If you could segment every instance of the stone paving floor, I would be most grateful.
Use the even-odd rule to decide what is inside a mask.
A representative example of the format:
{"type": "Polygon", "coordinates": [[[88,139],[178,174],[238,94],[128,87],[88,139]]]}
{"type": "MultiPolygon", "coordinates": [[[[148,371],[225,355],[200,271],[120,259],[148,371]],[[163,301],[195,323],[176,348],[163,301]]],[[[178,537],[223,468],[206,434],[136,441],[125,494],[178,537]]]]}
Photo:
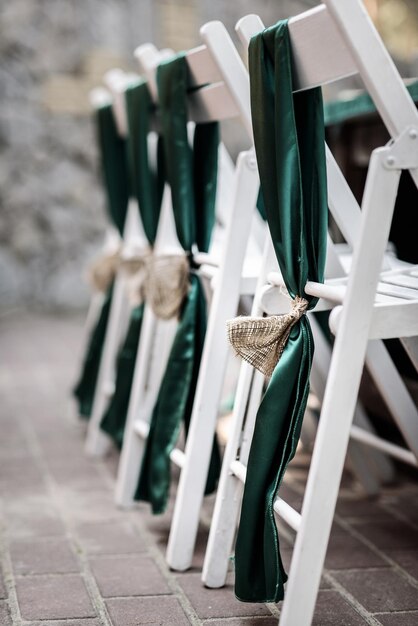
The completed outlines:
{"type": "MultiPolygon", "coordinates": [[[[226,626],[274,626],[280,607],[238,603],[233,594],[233,571],[224,590],[209,590],[201,587],[200,576],[212,500],[206,502],[196,554],[191,571],[180,574],[168,570],[164,560],[164,549],[169,528],[170,513],[153,519],[144,505],[126,513],[114,507],[112,497],[117,460],[116,454],[103,461],[91,461],[83,453],[84,425],[73,418],[68,398],[82,344],[82,320],[77,318],[8,315],[0,319],[0,553],[2,573],[0,577],[0,626],[21,625],[42,626],[134,626],[144,624],[226,626]]],[[[410,626],[418,624],[418,480],[401,474],[396,484],[385,489],[378,499],[366,499],[348,474],[344,479],[314,619],[315,626],[355,626],[364,624],[387,626],[410,626]]],[[[306,459],[303,454],[296,457],[288,474],[284,491],[292,504],[299,505],[306,473],[306,459]]],[[[291,553],[292,536],[284,532],[284,558],[288,563],[291,553]]]]}

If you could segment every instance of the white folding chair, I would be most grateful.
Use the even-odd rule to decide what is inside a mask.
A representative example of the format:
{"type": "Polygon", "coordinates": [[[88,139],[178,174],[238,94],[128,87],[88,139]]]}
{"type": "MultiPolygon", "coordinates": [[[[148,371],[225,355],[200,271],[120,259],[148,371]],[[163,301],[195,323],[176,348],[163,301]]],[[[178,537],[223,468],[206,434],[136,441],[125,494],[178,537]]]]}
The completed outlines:
{"type": "MultiPolygon", "coordinates": [[[[418,321],[418,270],[409,266],[381,271],[401,169],[408,169],[418,185],[418,114],[388,54],[360,2],[345,3],[329,0],[325,4],[288,21],[298,82],[295,89],[306,89],[359,72],[393,140],[390,144],[373,152],[360,214],[349,188],[331,154],[327,151],[328,192],[330,208],[341,229],[354,251],[348,278],[332,280],[323,285],[307,283],[306,292],[322,298],[316,310],[333,308],[330,319],[330,326],[336,337],[323,400],[317,436],[301,515],[278,497],[274,506],[276,513],[298,532],[280,623],[289,626],[307,626],[311,622],[349,437],[357,439],[410,464],[417,466],[418,426],[418,411],[404,388],[380,341],[369,341],[400,336],[416,368],[418,321]],[[352,424],[363,365],[366,359],[377,381],[386,381],[388,388],[381,390],[411,451],[396,446],[352,424]],[[395,408],[395,397],[402,403],[395,408]]],[[[233,433],[227,445],[203,573],[203,581],[211,587],[224,584],[228,558],[233,539],[256,412],[262,390],[263,377],[243,363],[238,389],[233,433]],[[242,427],[248,401],[247,417],[243,434],[242,427]]],[[[278,272],[268,277],[277,287],[267,286],[257,295],[254,314],[284,312],[278,288],[283,286],[278,272]]],[[[239,23],[240,36],[248,43],[250,37],[263,28],[257,16],[250,16],[239,23]]]]}
{"type": "MultiPolygon", "coordinates": [[[[224,324],[225,320],[235,315],[237,304],[237,296],[230,285],[237,285],[237,278],[245,248],[245,236],[249,232],[236,225],[232,215],[229,234],[225,244],[224,257],[220,270],[219,283],[211,310],[205,346],[188,437],[184,453],[184,463],[182,467],[166,555],[167,561],[173,569],[183,570],[190,567],[199,521],[199,516],[210,456],[210,442],[215,429],[226,358],[228,353],[224,324]]],[[[225,27],[219,22],[211,22],[202,27],[201,34],[223,79],[228,86],[236,102],[240,102],[241,118],[248,135],[252,138],[248,74],[225,27]]],[[[391,475],[390,465],[379,455],[373,455],[368,459],[361,455],[361,450],[354,443],[350,452],[350,459],[354,471],[368,493],[376,493],[380,487],[380,480],[387,480],[391,475]]],[[[248,168],[244,167],[237,176],[236,212],[241,220],[250,219],[251,203],[245,199],[254,198],[254,187],[250,196],[245,186],[258,184],[257,173],[248,174],[248,168]]],[[[345,273],[335,252],[332,263],[328,262],[327,275],[340,276],[345,273]]],[[[317,395],[321,397],[326,375],[323,367],[317,368],[316,377],[317,395]]],[[[356,411],[358,421],[371,431],[367,418],[360,404],[356,411]]],[[[325,353],[322,364],[330,350],[323,341],[325,353]]]]}
{"type": "MultiPolygon", "coordinates": [[[[119,468],[115,497],[118,505],[127,507],[132,503],[142,461],[151,417],[167,362],[177,324],[170,322],[158,322],[159,326],[170,326],[170,336],[165,336],[162,341],[156,334],[154,344],[151,338],[153,333],[142,333],[138,353],[119,468]]],[[[238,110],[223,84],[219,82],[219,77],[207,51],[205,45],[187,53],[192,86],[205,86],[189,96],[190,120],[198,122],[227,119],[238,116],[238,110]]],[[[231,167],[225,155],[225,150],[221,144],[220,159],[220,183],[217,195],[216,212],[220,222],[224,224],[230,221],[229,215],[231,201],[229,195],[232,186],[231,175],[231,167]]],[[[219,262],[219,249],[225,236],[218,237],[215,229],[209,254],[196,253],[195,261],[201,265],[200,270],[201,275],[211,278],[218,284],[220,278],[217,269],[219,262]]],[[[241,286],[241,292],[253,293],[255,288],[254,268],[246,278],[241,286]]],[[[145,69],[152,92],[156,98],[155,72],[157,64],[151,64],[145,69]]],[[[179,465],[183,463],[184,456],[182,450],[174,449],[171,455],[172,461],[179,465]]],[[[147,320],[153,318],[152,314],[146,306],[143,328],[148,324],[147,320]]],[[[238,275],[238,294],[240,291],[241,269],[238,275]]],[[[245,161],[245,157],[241,156],[239,162],[245,161]]],[[[211,449],[214,432],[210,443],[211,449]]],[[[255,196],[252,203],[255,207],[255,196]]],[[[242,202],[248,202],[246,197],[242,202]]]]}
{"type": "MultiPolygon", "coordinates": [[[[97,382],[92,413],[89,423],[86,445],[86,452],[93,456],[102,456],[108,451],[112,444],[110,437],[100,429],[100,423],[107,405],[115,390],[115,367],[117,354],[128,323],[130,306],[126,296],[127,275],[122,269],[117,273],[109,318],[97,382]]],[[[126,74],[117,68],[110,71],[105,75],[104,79],[112,93],[112,101],[116,124],[119,134],[124,138],[127,133],[127,126],[125,100],[124,95],[126,88],[138,77],[134,75],[126,74]]],[[[139,251],[148,248],[148,243],[143,228],[136,199],[130,197],[124,232],[123,245],[120,253],[122,257],[129,259],[139,251]]],[[[146,60],[146,68],[150,64],[156,64],[171,55],[173,51],[165,50],[158,51],[153,44],[146,44],[141,47],[142,53],[146,60]]],[[[145,68],[140,67],[143,73],[145,68]]]]}
{"type": "MultiPolygon", "coordinates": [[[[117,273],[115,280],[109,316],[97,380],[91,416],[89,422],[85,448],[87,454],[94,456],[101,456],[107,452],[111,445],[111,440],[100,428],[100,423],[107,405],[114,391],[116,358],[124,333],[127,328],[130,307],[127,298],[127,276],[122,268],[117,273]]],[[[117,129],[120,136],[125,137],[127,133],[127,125],[124,98],[124,90],[135,77],[116,69],[110,71],[105,75],[104,79],[112,95],[112,105],[117,129]]],[[[147,248],[148,243],[143,228],[136,200],[131,197],[129,201],[120,254],[126,257],[132,256],[133,252],[147,248]]],[[[153,46],[153,55],[159,59],[159,52],[153,46]]]]}

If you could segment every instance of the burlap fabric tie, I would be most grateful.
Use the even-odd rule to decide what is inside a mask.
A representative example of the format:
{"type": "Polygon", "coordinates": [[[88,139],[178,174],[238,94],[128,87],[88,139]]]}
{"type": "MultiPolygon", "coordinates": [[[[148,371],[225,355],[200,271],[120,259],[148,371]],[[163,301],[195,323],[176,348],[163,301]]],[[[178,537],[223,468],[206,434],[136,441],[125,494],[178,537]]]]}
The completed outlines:
{"type": "Polygon", "coordinates": [[[292,303],[292,310],[287,314],[264,317],[247,317],[243,316],[227,321],[228,339],[238,355],[266,376],[270,377],[284,350],[292,328],[306,312],[308,305],[308,301],[297,296],[292,303]]]}
{"type": "Polygon", "coordinates": [[[120,265],[122,270],[125,274],[126,278],[126,290],[130,304],[134,307],[141,305],[144,301],[146,296],[145,289],[145,285],[147,278],[149,265],[152,259],[152,254],[151,250],[146,249],[121,258],[120,265]]]}
{"type": "Polygon", "coordinates": [[[120,253],[119,248],[111,253],[105,254],[95,259],[89,266],[87,270],[87,279],[90,285],[96,290],[105,293],[110,287],[116,275],[119,266],[120,258],[120,253]]]}
{"type": "Polygon", "coordinates": [[[145,282],[145,297],[147,302],[152,309],[154,313],[158,318],[167,320],[175,317],[179,317],[184,300],[188,293],[190,288],[190,282],[189,280],[190,268],[187,256],[178,254],[176,255],[155,255],[149,260],[145,282]]]}

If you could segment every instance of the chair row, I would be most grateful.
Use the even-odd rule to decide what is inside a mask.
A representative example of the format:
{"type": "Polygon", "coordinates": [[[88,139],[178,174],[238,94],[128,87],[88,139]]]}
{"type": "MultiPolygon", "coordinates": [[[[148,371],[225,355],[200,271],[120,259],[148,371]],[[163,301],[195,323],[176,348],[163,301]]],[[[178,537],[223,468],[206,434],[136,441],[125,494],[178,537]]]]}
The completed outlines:
{"type": "Polygon", "coordinates": [[[110,205],[119,203],[127,214],[118,241],[105,256],[117,259],[104,301],[90,332],[90,358],[96,347],[96,368],[90,379],[92,392],[86,451],[98,457],[110,448],[109,432],[121,449],[115,503],[129,507],[135,498],[148,500],[156,513],[167,505],[171,462],[181,467],[166,557],[171,568],[185,571],[191,564],[204,494],[215,488],[219,472],[216,426],[229,351],[226,324],[234,349],[243,357],[234,404],[231,432],[224,455],[203,571],[204,585],[222,587],[236,536],[236,596],[245,601],[275,602],[283,599],[286,576],[281,563],[275,515],[298,533],[279,623],[286,626],[310,625],[348,444],[350,464],[368,493],[375,493],[394,471],[387,455],[416,466],[418,449],[418,411],[382,341],[398,336],[416,369],[418,361],[418,269],[397,259],[388,248],[389,229],[401,170],[408,170],[418,184],[418,114],[410,96],[361,2],[328,2],[267,30],[256,15],[244,17],[236,26],[243,48],[239,52],[221,22],[208,23],[201,28],[202,45],[179,56],[146,44],[136,51],[141,77],[112,72],[107,78],[110,96],[95,92],[98,115],[111,111],[114,141],[100,143],[110,205]],[[318,87],[358,72],[393,140],[372,153],[361,210],[324,140],[322,99],[318,87]],[[280,498],[280,483],[298,444],[310,386],[322,405],[302,512],[297,512],[280,498]],[[364,363],[369,370],[408,446],[408,450],[377,437],[357,396],[364,363]],[[218,124],[237,117],[248,145],[234,166],[224,146],[218,143],[218,124]],[[335,244],[326,225],[329,210],[348,245],[335,244]],[[251,316],[234,319],[243,295],[252,297],[251,316]],[[330,335],[322,331],[315,313],[328,310],[330,335]],[[115,203],[116,176],[126,184],[115,203]],[[177,445],[181,426],[188,434],[183,449],[177,445]],[[249,72],[240,56],[249,49],[249,72]],[[125,171],[121,170],[121,143],[126,159],[125,171]]]}

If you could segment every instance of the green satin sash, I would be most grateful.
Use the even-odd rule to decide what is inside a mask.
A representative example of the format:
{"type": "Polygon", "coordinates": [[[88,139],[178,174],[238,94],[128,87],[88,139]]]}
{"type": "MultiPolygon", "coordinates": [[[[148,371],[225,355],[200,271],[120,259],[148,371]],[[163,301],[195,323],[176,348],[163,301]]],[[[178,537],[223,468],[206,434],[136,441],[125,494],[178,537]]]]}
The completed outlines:
{"type": "MultiPolygon", "coordinates": [[[[97,137],[101,161],[102,176],[106,195],[106,204],[109,217],[122,236],[126,216],[129,192],[125,141],[118,136],[111,104],[98,108],[96,115],[97,137]]],[[[104,340],[110,309],[112,293],[111,287],[105,297],[100,314],[95,326],[91,332],[79,380],[73,392],[79,403],[79,414],[84,417],[89,418],[91,414],[104,340]]]]}
{"type": "MultiPolygon", "coordinates": [[[[177,235],[182,246],[189,255],[196,246],[202,251],[208,250],[215,215],[215,207],[219,130],[218,123],[201,124],[196,126],[192,149],[189,144],[187,133],[187,109],[188,67],[184,55],[180,54],[173,59],[159,65],[157,73],[161,119],[163,131],[166,160],[167,178],[170,184],[177,235]]],[[[184,303],[180,321],[152,417],[146,449],[135,498],[150,502],[154,513],[162,513],[166,507],[169,492],[171,464],[169,456],[175,444],[182,421],[187,428],[190,420],[206,327],[206,301],[199,277],[191,271],[190,280],[190,291],[184,303]]],[[[215,438],[206,490],[211,491],[215,488],[220,468],[220,455],[215,438]]]]}
{"type": "MultiPolygon", "coordinates": [[[[149,164],[148,143],[148,136],[151,129],[151,117],[154,108],[146,82],[142,81],[126,89],[125,97],[128,127],[127,152],[132,194],[136,196],[144,230],[150,245],[154,244],[157,231],[164,185],[164,162],[161,137],[158,141],[157,154],[157,172],[153,170],[149,164]]],[[[126,337],[117,358],[116,370],[115,391],[101,421],[101,429],[111,436],[117,446],[121,446],[125,427],[143,317],[144,305],[143,304],[132,309],[126,337]]]]}
{"type": "MultiPolygon", "coordinates": [[[[327,201],[322,98],[320,88],[292,94],[292,62],[287,20],[255,36],[250,42],[249,57],[251,100],[255,146],[267,219],[278,261],[290,296],[302,296],[309,301],[309,310],[315,306],[317,300],[304,293],[306,281],[323,281],[326,250],[327,222],[327,201]]],[[[249,459],[240,521],[236,545],[236,572],[235,593],[240,600],[252,602],[277,602],[283,598],[283,586],[287,578],[280,556],[278,535],[274,517],[273,504],[287,466],[295,453],[309,390],[309,378],[314,346],[308,317],[304,316],[292,329],[289,341],[274,371],[259,409],[249,459]]]]}

